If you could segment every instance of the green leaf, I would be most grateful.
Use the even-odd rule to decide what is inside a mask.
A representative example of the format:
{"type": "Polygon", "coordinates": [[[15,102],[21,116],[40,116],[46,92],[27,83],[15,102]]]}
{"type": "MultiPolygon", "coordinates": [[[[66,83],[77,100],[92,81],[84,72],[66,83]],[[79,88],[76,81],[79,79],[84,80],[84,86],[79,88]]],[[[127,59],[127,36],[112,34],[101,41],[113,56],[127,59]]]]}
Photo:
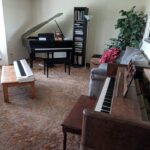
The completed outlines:
{"type": "Polygon", "coordinates": [[[115,29],[119,29],[120,32],[119,33],[117,38],[111,38],[110,40],[110,44],[107,45],[110,47],[116,47],[122,49],[120,50],[125,50],[125,47],[128,46],[138,47],[142,39],[145,28],[146,23],[147,19],[147,15],[146,15],[142,12],[143,11],[139,12],[134,9],[137,7],[133,6],[129,11],[121,10],[118,12],[121,14],[121,18],[118,18],[117,23],[115,25],[115,29]]]}

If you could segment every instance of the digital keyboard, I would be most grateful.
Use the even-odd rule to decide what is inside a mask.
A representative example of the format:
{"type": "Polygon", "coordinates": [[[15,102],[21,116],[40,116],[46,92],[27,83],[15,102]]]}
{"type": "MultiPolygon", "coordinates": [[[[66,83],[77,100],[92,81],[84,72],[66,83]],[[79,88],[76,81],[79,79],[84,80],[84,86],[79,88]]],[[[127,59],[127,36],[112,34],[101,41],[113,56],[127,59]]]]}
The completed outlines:
{"type": "Polygon", "coordinates": [[[107,77],[105,81],[104,85],[98,100],[97,104],[95,108],[95,111],[104,112],[109,113],[111,109],[112,99],[114,86],[115,82],[115,78],[113,78],[107,77]]]}
{"type": "Polygon", "coordinates": [[[13,62],[16,75],[17,81],[20,82],[27,82],[34,81],[34,76],[32,71],[25,59],[21,59],[23,60],[18,60],[13,62]]]}
{"type": "Polygon", "coordinates": [[[34,61],[36,57],[36,54],[40,53],[44,53],[48,55],[50,53],[58,53],[62,52],[66,54],[65,58],[70,60],[71,63],[71,54],[73,50],[73,41],[71,40],[54,41],[41,41],[37,39],[39,38],[34,38],[36,39],[30,39],[28,44],[30,48],[29,47],[30,51],[30,66],[33,67],[33,59],[34,61]]]}

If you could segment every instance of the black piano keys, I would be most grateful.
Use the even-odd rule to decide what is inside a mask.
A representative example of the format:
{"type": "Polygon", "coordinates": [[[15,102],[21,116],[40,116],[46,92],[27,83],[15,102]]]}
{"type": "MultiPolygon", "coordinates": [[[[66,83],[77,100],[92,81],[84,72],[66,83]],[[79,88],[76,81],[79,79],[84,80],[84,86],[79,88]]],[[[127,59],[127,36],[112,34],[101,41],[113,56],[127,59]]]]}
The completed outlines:
{"type": "Polygon", "coordinates": [[[110,82],[109,83],[107,91],[102,105],[101,112],[109,113],[110,111],[112,100],[113,93],[115,81],[115,78],[111,78],[110,82]]]}

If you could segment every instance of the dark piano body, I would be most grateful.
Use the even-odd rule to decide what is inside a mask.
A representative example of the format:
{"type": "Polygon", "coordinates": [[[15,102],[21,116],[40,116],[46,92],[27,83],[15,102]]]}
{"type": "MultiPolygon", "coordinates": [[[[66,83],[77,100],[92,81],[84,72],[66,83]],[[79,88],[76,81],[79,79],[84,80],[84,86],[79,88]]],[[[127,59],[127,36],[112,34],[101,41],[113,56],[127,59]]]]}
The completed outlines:
{"type": "MultiPolygon", "coordinates": [[[[35,60],[35,57],[36,53],[46,53],[48,57],[49,53],[52,53],[52,57],[54,52],[66,52],[66,59],[70,59],[71,62],[71,53],[73,49],[73,41],[71,40],[60,40],[56,41],[54,37],[52,39],[52,35],[55,35],[52,33],[37,34],[39,35],[37,37],[33,36],[28,36],[37,30],[42,27],[46,24],[53,20],[57,17],[58,17],[63,14],[61,13],[59,13],[54,16],[46,21],[45,21],[34,27],[29,30],[22,35],[22,37],[23,45],[28,49],[30,58],[30,66],[33,67],[33,60],[35,60]],[[39,40],[39,36],[43,35],[45,34],[45,36],[46,40],[39,40]],[[47,38],[47,35],[50,35],[51,37],[51,38],[47,38]]],[[[57,28],[60,30],[60,27],[57,28]]],[[[59,25],[57,24],[56,24],[57,26],[59,25]]],[[[62,33],[62,31],[59,32],[62,33]]]]}
{"type": "Polygon", "coordinates": [[[62,40],[64,41],[39,41],[37,38],[33,40],[33,37],[32,39],[30,38],[29,37],[30,41],[29,39],[30,51],[30,65],[32,68],[33,64],[33,60],[35,60],[35,54],[38,53],[48,53],[46,54],[57,52],[66,52],[67,59],[70,58],[71,60],[71,54],[73,45],[73,41],[71,40],[66,40],[68,41],[62,40]]]}

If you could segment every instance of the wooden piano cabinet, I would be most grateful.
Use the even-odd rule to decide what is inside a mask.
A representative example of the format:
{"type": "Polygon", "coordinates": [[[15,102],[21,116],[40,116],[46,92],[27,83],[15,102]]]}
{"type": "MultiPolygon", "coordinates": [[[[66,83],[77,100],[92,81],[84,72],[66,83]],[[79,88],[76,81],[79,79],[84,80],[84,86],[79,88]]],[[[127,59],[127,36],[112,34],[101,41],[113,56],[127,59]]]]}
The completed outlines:
{"type": "Polygon", "coordinates": [[[126,96],[124,97],[123,98],[124,82],[124,72],[126,68],[122,66],[120,67],[118,67],[118,71],[117,72],[115,86],[113,94],[113,101],[111,109],[111,114],[125,119],[142,120],[141,112],[138,98],[137,94],[134,79],[132,82],[129,88],[129,90],[126,96]]]}
{"type": "MultiPolygon", "coordinates": [[[[113,94],[111,109],[110,114],[101,112],[97,112],[93,110],[86,109],[83,113],[81,144],[80,150],[113,150],[111,149],[118,150],[150,150],[150,144],[149,140],[150,134],[150,122],[148,122],[148,116],[147,116],[143,97],[139,83],[138,78],[134,78],[131,83],[128,91],[126,96],[123,96],[124,86],[124,81],[125,77],[126,66],[118,65],[117,69],[116,78],[113,94]]],[[[109,67],[113,65],[109,64],[109,67]]],[[[110,71],[110,72],[112,76],[112,72],[110,71]]],[[[113,70],[113,67],[110,69],[113,70]]],[[[146,72],[148,75],[147,69],[146,72]]],[[[142,77],[141,80],[142,82],[142,77]]]]}
{"type": "Polygon", "coordinates": [[[114,63],[108,63],[107,72],[107,76],[110,77],[116,77],[117,71],[119,66],[120,67],[125,67],[128,65],[114,63]]]}
{"type": "Polygon", "coordinates": [[[107,69],[108,67],[107,72],[107,76],[110,77],[115,77],[117,72],[118,66],[118,64],[114,63],[108,63],[108,65],[107,69]]]}
{"type": "Polygon", "coordinates": [[[136,79],[136,86],[139,99],[141,108],[142,116],[143,119],[144,117],[144,120],[150,120],[150,69],[148,68],[141,68],[139,75],[139,77],[140,78],[136,79]]]}
{"type": "Polygon", "coordinates": [[[80,150],[149,150],[150,148],[150,144],[149,140],[150,134],[150,123],[141,122],[137,121],[129,120],[111,115],[105,114],[86,109],[83,113],[83,123],[82,128],[81,145],[80,150]]]}

